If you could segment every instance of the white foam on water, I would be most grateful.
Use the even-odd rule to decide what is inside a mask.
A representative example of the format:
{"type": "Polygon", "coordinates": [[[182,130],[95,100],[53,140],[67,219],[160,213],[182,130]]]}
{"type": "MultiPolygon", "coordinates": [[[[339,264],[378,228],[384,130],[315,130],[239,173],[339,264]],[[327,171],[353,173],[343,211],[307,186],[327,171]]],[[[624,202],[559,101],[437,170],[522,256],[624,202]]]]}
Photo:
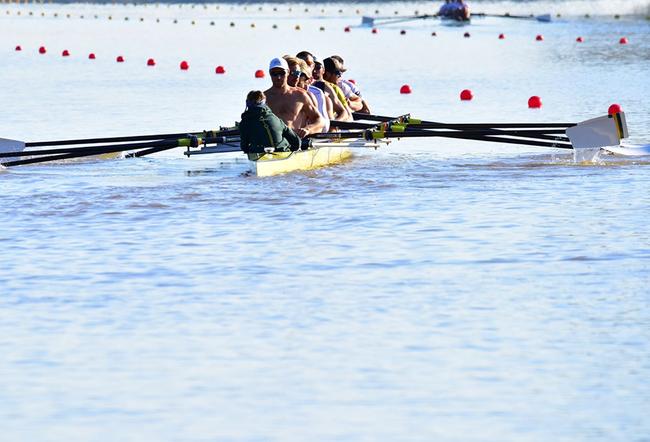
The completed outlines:
{"type": "Polygon", "coordinates": [[[592,163],[600,161],[600,154],[601,148],[599,147],[595,148],[591,148],[573,149],[574,164],[588,163],[592,163]]]}

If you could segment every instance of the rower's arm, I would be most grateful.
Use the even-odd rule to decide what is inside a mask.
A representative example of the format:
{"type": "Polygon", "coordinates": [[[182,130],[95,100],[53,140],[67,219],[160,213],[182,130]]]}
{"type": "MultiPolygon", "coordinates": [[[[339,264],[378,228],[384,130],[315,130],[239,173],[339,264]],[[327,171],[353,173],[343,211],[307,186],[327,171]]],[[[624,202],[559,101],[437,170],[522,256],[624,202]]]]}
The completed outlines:
{"type": "Polygon", "coordinates": [[[326,88],[332,102],[333,110],[335,115],[335,119],[341,121],[353,121],[352,115],[347,106],[347,102],[342,104],[338,97],[333,88],[326,84],[326,88]]]}
{"type": "Polygon", "coordinates": [[[326,108],[329,119],[331,120],[335,118],[335,114],[334,112],[332,100],[329,95],[330,94],[324,93],[324,97],[326,104],[326,108]]]}
{"type": "Polygon", "coordinates": [[[305,131],[309,134],[321,133],[325,126],[325,122],[307,94],[305,92],[303,106],[303,111],[309,123],[304,127],[305,131]]]}
{"type": "Polygon", "coordinates": [[[361,97],[355,94],[351,94],[348,98],[347,96],[348,104],[352,111],[360,111],[363,107],[363,105],[361,97]]]}

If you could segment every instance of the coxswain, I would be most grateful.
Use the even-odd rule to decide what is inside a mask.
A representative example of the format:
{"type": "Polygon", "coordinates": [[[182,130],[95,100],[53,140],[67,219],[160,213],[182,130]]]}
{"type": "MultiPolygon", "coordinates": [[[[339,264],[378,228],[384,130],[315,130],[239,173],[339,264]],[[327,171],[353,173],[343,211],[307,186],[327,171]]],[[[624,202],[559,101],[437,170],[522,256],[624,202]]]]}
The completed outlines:
{"type": "Polygon", "coordinates": [[[279,118],[273,112],[266,104],[266,98],[263,92],[255,90],[249,92],[246,98],[246,110],[241,116],[241,120],[239,127],[241,140],[240,145],[241,150],[248,154],[264,154],[268,148],[272,148],[274,152],[283,151],[297,151],[301,146],[301,138],[279,118]]]}
{"type": "Polygon", "coordinates": [[[305,138],[308,135],[318,133],[322,131],[325,124],[315,106],[305,90],[287,85],[287,80],[289,69],[287,62],[282,58],[275,58],[271,60],[269,67],[269,72],[272,82],[272,87],[265,91],[266,101],[267,105],[273,112],[276,115],[301,138],[305,138]]]}

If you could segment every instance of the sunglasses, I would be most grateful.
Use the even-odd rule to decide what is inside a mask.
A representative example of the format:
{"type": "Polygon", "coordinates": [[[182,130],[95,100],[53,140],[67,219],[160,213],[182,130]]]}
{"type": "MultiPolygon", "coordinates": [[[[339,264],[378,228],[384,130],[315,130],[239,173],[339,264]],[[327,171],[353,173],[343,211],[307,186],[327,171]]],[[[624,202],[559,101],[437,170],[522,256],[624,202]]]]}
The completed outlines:
{"type": "Polygon", "coordinates": [[[302,73],[300,70],[293,70],[295,71],[291,71],[290,74],[291,75],[297,78],[299,78],[302,73]]]}
{"type": "Polygon", "coordinates": [[[270,72],[270,76],[273,77],[280,77],[280,78],[285,76],[286,74],[286,72],[284,71],[277,71],[273,72],[270,72]]]}
{"type": "Polygon", "coordinates": [[[342,71],[338,70],[334,70],[336,71],[326,71],[329,72],[331,74],[335,75],[340,78],[342,75],[342,71]]]}

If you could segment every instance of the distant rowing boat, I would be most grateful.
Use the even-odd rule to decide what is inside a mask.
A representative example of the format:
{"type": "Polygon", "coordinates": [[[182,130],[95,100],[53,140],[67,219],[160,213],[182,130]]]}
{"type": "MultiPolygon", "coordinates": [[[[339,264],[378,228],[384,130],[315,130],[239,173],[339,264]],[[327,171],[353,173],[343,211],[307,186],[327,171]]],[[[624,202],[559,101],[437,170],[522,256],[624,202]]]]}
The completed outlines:
{"type": "Polygon", "coordinates": [[[462,26],[471,24],[471,18],[484,18],[488,17],[497,18],[513,19],[534,20],[547,23],[552,21],[551,14],[533,15],[535,14],[525,15],[513,15],[508,13],[502,14],[474,13],[470,13],[470,19],[464,20],[459,20],[455,17],[443,16],[436,14],[429,14],[409,16],[399,17],[392,17],[388,16],[380,17],[362,16],[361,27],[369,27],[394,24],[410,21],[433,19],[440,19],[443,24],[450,26],[462,26]]]}

